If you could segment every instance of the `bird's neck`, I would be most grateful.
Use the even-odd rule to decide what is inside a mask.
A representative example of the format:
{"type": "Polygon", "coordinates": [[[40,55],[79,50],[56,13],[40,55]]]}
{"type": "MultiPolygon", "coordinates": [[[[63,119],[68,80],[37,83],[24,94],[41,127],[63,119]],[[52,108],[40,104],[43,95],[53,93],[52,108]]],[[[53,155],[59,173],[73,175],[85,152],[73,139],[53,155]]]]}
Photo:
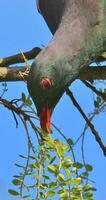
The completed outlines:
{"type": "Polygon", "coordinates": [[[106,5],[105,0],[98,1],[96,0],[86,0],[85,3],[81,0],[72,0],[65,1],[70,2],[66,4],[66,5],[59,27],[49,45],[41,52],[37,58],[37,61],[41,63],[41,65],[50,66],[60,70],[62,75],[64,80],[66,81],[66,85],[67,85],[73,81],[76,77],[81,69],[86,66],[94,60],[94,58],[98,56],[103,49],[104,32],[106,34],[104,30],[103,26],[105,15],[103,9],[103,4],[105,4],[105,8],[106,10],[106,5]],[[65,79],[64,78],[65,76],[67,78],[65,79]]]}

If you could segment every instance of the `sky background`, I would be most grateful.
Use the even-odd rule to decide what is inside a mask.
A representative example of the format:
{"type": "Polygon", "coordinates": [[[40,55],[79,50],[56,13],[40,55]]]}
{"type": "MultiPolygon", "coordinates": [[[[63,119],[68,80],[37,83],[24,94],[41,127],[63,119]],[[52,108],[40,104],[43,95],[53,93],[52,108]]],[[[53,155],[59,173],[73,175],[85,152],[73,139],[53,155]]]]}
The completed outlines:
{"type": "MultiPolygon", "coordinates": [[[[36,46],[43,47],[41,46],[46,46],[52,37],[52,36],[43,19],[38,13],[35,6],[35,0],[1,0],[0,3],[0,58],[15,54],[20,52],[20,50],[25,51],[29,50],[36,46]]],[[[25,132],[23,127],[20,122],[18,129],[16,129],[14,120],[11,112],[2,106],[0,106],[0,137],[1,135],[0,144],[0,200],[9,200],[16,199],[8,194],[7,190],[12,187],[11,181],[14,174],[17,174],[17,169],[14,164],[19,161],[18,155],[26,153],[27,148],[27,144],[25,132]]],[[[95,195],[95,200],[106,200],[106,159],[103,154],[91,133],[89,129],[86,136],[85,149],[86,161],[95,168],[91,174],[91,179],[95,181],[94,186],[98,189],[95,195]]],[[[61,130],[68,137],[77,138],[82,133],[85,122],[84,121],[68,97],[64,95],[57,106],[53,114],[52,120],[61,130]]],[[[72,84],[71,88],[75,96],[80,104],[83,108],[86,113],[89,113],[93,111],[94,107],[92,99],[93,99],[93,95],[91,91],[85,88],[85,87],[81,82],[77,80],[72,84]]],[[[22,92],[28,93],[27,90],[26,84],[22,82],[16,83],[12,82],[7,84],[8,90],[4,97],[9,100],[21,97],[22,92]]],[[[103,140],[106,141],[106,113],[103,113],[94,119],[94,123],[96,128],[100,134],[103,140]]],[[[76,152],[78,160],[80,156],[80,148],[76,152]]],[[[0,83],[0,92],[2,93],[3,86],[0,83]]]]}

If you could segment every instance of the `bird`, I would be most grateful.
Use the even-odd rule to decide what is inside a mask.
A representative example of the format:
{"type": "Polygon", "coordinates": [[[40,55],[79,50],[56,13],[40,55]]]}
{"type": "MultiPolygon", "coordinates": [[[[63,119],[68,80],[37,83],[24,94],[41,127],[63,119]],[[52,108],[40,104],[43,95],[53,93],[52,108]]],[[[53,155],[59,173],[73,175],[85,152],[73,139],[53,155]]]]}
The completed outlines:
{"type": "Polygon", "coordinates": [[[55,107],[66,90],[66,89],[78,76],[81,70],[87,66],[96,59],[104,49],[104,44],[106,36],[106,30],[104,27],[106,25],[105,21],[106,17],[105,8],[106,8],[106,4],[105,0],[70,0],[37,0],[37,4],[38,10],[43,17],[47,24],[53,36],[47,47],[44,48],[34,60],[31,67],[28,78],[27,83],[28,90],[31,97],[36,107],[38,115],[40,119],[40,124],[42,131],[42,135],[46,136],[52,132],[51,122],[51,118],[53,111],[55,107]]]}

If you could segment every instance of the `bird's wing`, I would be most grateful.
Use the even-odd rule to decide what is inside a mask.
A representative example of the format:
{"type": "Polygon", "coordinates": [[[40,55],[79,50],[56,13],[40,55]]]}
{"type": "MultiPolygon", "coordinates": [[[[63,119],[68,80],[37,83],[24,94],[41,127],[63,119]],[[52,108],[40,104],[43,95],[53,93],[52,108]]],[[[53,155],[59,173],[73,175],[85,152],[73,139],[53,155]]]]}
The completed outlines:
{"type": "Polygon", "coordinates": [[[64,1],[62,0],[36,0],[37,4],[38,11],[39,11],[44,18],[49,28],[53,34],[55,33],[59,25],[61,19],[63,7],[64,1]]]}

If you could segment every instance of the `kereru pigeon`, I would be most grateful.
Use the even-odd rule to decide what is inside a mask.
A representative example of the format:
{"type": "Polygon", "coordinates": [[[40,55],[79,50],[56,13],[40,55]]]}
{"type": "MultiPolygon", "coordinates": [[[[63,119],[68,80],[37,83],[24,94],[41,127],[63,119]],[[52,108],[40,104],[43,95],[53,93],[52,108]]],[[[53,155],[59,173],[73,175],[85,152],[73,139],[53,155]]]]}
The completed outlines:
{"type": "Polygon", "coordinates": [[[51,120],[50,122],[51,115],[56,105],[68,86],[78,77],[80,71],[94,60],[104,49],[104,43],[106,36],[106,25],[105,21],[106,17],[106,0],[44,0],[37,0],[38,9],[44,18],[48,26],[53,34],[53,38],[46,48],[36,57],[31,67],[28,79],[28,89],[31,96],[36,106],[38,115],[40,118],[40,122],[43,134],[48,135],[51,131],[51,120]]]}

